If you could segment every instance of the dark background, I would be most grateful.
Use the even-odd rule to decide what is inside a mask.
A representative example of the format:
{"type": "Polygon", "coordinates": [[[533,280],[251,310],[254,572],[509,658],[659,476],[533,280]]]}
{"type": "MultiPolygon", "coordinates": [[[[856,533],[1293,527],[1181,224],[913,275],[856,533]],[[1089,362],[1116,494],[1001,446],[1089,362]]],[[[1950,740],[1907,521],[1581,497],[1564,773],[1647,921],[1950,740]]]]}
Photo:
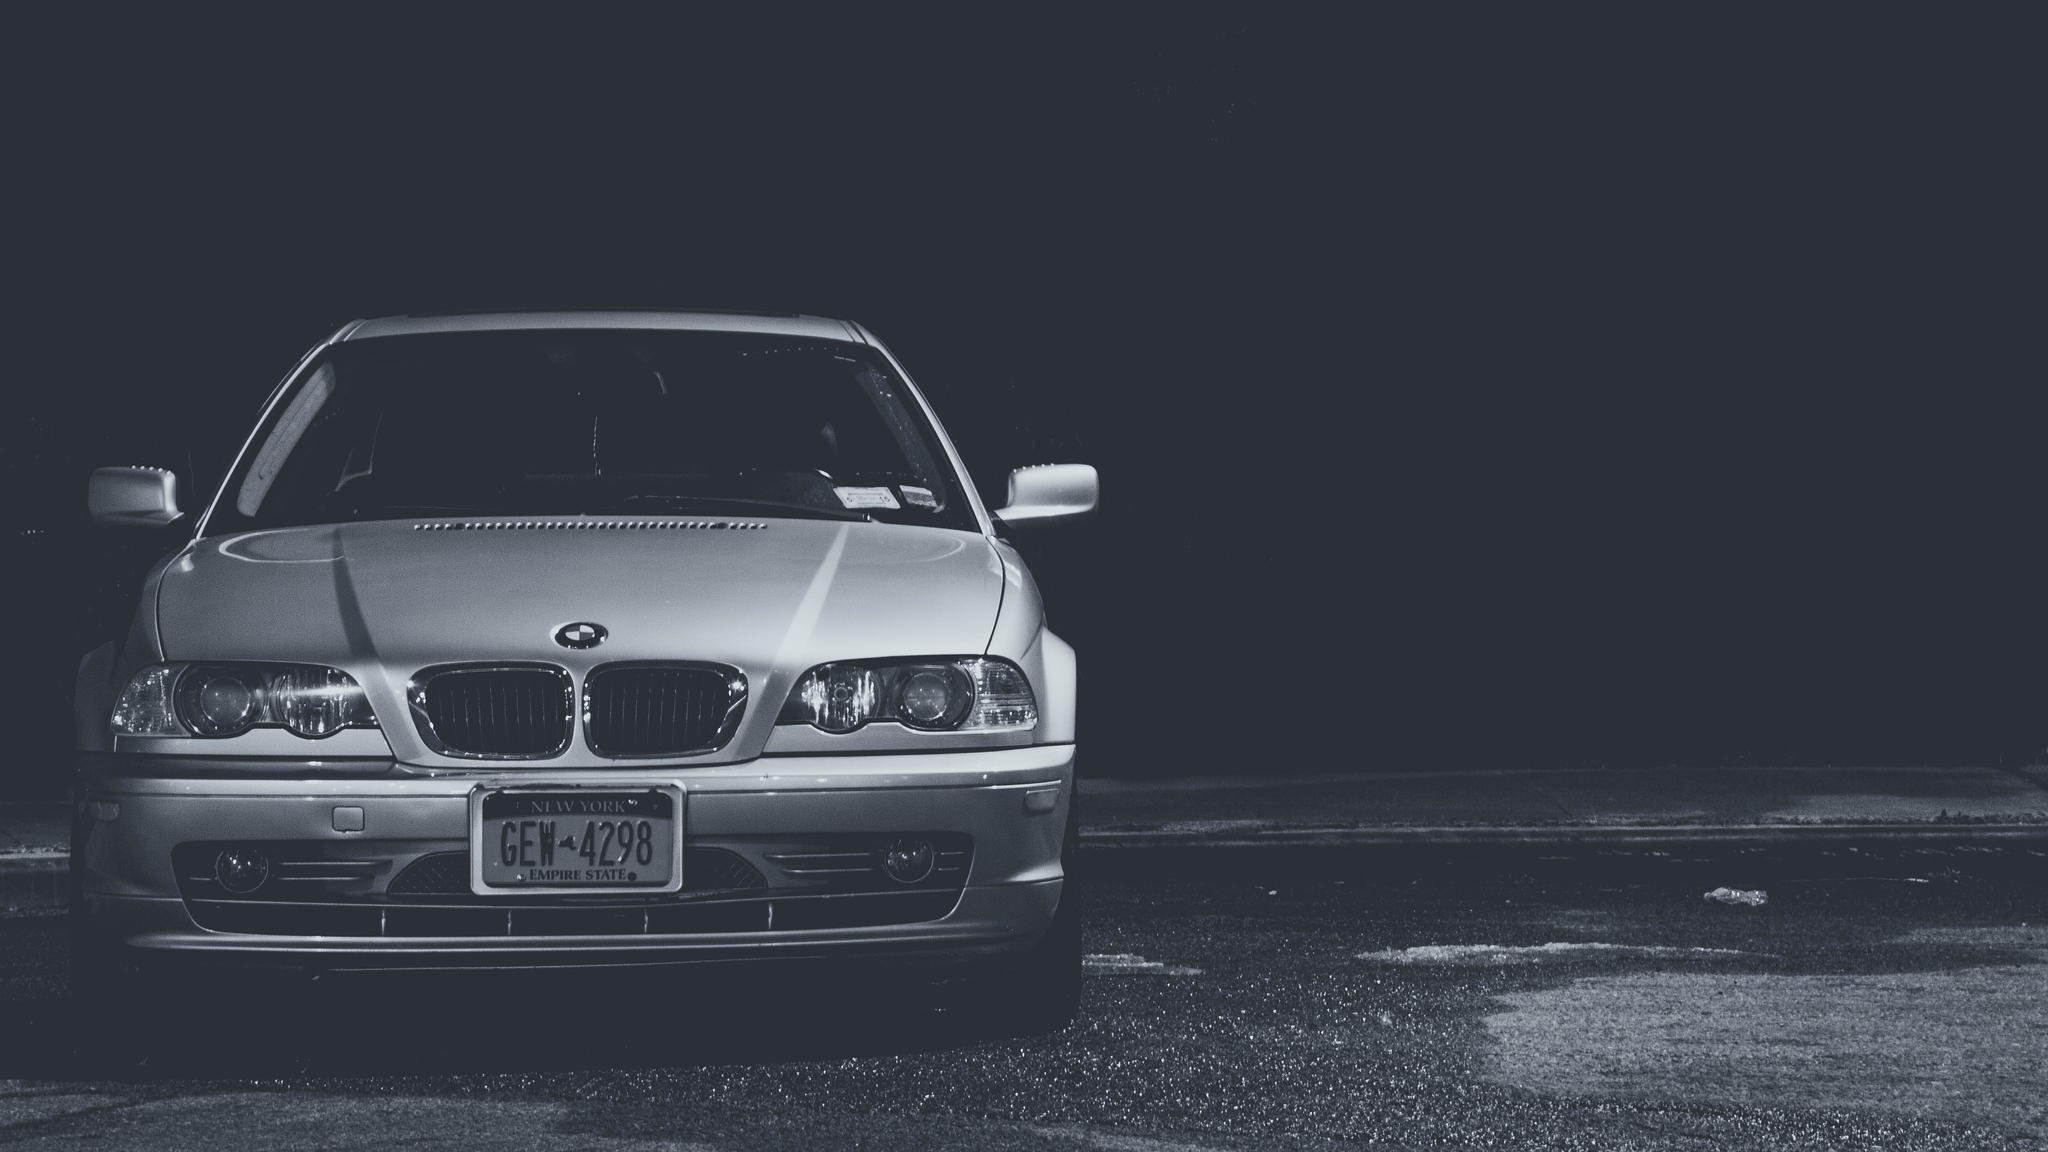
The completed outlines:
{"type": "Polygon", "coordinates": [[[744,21],[690,9],[349,8],[284,21],[271,9],[7,16],[8,372],[4,467],[18,737],[15,787],[61,782],[62,712],[76,655],[127,610],[125,584],[161,543],[96,537],[82,525],[84,474],[106,462],[175,466],[190,502],[223,470],[269,388],[307,347],[352,317],[464,306],[675,304],[785,309],[860,319],[888,341],[938,405],[992,504],[1011,465],[1072,458],[1102,469],[1104,509],[1092,525],[1027,541],[1057,628],[1083,651],[1087,770],[1105,773],[1667,763],[2020,763],[2048,747],[2042,533],[2040,77],[2024,30],[1978,13],[1781,10],[1375,13],[1365,20],[1254,9],[780,11],[744,21]]]}

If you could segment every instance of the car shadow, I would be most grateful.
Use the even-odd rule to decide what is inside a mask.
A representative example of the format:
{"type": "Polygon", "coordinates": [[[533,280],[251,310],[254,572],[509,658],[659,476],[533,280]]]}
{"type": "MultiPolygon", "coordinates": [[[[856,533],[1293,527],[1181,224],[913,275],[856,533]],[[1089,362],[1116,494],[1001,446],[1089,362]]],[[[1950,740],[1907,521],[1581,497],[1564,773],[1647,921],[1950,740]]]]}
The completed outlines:
{"type": "MultiPolygon", "coordinates": [[[[482,1073],[545,1074],[597,1070],[825,1060],[940,1051],[990,1039],[973,1007],[943,985],[884,972],[828,972],[805,966],[752,974],[701,966],[520,972],[342,973],[308,981],[261,974],[179,981],[161,977],[133,1007],[119,1013],[73,1002],[60,948],[46,940],[28,942],[31,953],[0,987],[0,1078],[45,1081],[177,1081],[306,1076],[337,1077],[482,1073]]],[[[61,920],[52,918],[35,935],[61,937],[61,920]]]]}

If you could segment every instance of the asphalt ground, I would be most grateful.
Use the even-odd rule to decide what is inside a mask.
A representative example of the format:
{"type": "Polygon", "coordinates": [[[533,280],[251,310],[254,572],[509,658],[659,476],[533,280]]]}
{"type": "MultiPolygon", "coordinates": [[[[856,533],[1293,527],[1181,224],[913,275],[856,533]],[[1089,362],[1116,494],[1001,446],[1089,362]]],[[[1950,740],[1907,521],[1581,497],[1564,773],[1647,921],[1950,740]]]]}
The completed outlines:
{"type": "Polygon", "coordinates": [[[1083,1019],[1065,1033],[1022,1041],[983,1037],[944,1002],[849,974],[800,970],[742,982],[683,969],[655,977],[352,978],[286,994],[260,982],[198,987],[179,994],[165,1035],[81,1041],[68,1008],[60,916],[0,918],[0,1145],[29,1148],[208,1149],[517,1147],[539,1149],[943,1148],[1160,1150],[1369,1146],[1420,1148],[2048,1148],[2048,859],[2038,845],[1821,846],[1803,848],[1653,847],[1573,851],[1124,854],[1094,861],[1085,945],[1090,957],[1083,1019]]]}

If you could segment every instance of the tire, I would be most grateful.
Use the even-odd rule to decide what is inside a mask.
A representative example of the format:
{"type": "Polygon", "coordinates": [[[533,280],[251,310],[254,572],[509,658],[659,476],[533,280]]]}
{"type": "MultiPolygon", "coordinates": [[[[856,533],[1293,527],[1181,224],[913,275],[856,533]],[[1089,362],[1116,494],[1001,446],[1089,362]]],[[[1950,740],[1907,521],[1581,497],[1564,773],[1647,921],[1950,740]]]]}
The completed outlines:
{"type": "Polygon", "coordinates": [[[138,965],[119,948],[100,939],[96,930],[80,913],[74,912],[72,918],[70,957],[70,1000],[81,1020],[114,1022],[133,1017],[144,1001],[142,974],[138,965]]]}
{"type": "Polygon", "coordinates": [[[91,914],[84,896],[82,856],[92,825],[81,817],[73,819],[67,925],[70,987],[69,1002],[74,1047],[87,1058],[123,1066],[146,1060],[159,1013],[139,957],[112,940],[91,914]]]}
{"type": "Polygon", "coordinates": [[[1071,800],[1061,855],[1064,879],[1052,922],[1042,937],[1028,950],[991,962],[957,982],[964,1015],[979,1033],[1006,1037],[1044,1036],[1066,1029],[1078,1015],[1082,989],[1082,949],[1083,891],[1075,870],[1078,842],[1078,804],[1071,800]]]}
{"type": "Polygon", "coordinates": [[[119,947],[106,941],[84,912],[74,906],[70,919],[70,1016],[75,1049],[89,1060],[120,1066],[136,1064],[147,1058],[156,1019],[139,965],[119,947]]]}
{"type": "Polygon", "coordinates": [[[69,863],[67,885],[67,936],[71,1005],[78,1011],[103,1002],[104,994],[126,990],[125,966],[92,919],[84,895],[84,853],[92,825],[79,811],[83,803],[75,803],[69,845],[69,863]]]}

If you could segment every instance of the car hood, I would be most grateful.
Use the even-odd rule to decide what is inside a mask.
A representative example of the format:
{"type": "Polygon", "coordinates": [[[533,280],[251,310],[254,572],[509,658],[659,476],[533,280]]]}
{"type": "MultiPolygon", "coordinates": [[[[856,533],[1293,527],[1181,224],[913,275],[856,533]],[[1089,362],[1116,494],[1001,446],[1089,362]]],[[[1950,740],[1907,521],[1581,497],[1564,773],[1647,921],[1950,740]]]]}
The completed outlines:
{"type": "Polygon", "coordinates": [[[581,674],[596,664],[624,660],[708,660],[738,666],[750,679],[749,729],[779,705],[796,676],[817,662],[898,655],[978,654],[986,650],[1003,593],[1003,562],[987,539],[968,532],[850,521],[592,517],[559,520],[387,521],[274,530],[199,540],[163,569],[155,605],[159,639],[166,660],[299,660],[341,666],[362,681],[400,758],[427,758],[402,716],[404,683],[420,668],[439,663],[502,660],[551,662],[581,674]],[[596,622],[610,633],[601,647],[575,652],[554,642],[557,627],[579,621],[596,622]]]}

